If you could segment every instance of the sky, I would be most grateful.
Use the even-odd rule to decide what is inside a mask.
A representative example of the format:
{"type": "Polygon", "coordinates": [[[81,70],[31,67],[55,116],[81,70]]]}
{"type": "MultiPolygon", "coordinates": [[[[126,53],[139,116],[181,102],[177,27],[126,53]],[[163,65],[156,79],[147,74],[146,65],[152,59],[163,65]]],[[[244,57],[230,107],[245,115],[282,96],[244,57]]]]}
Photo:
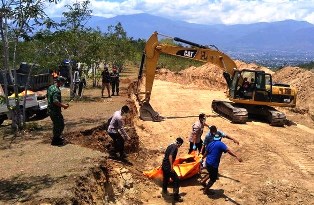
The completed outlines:
{"type": "MultiPolygon", "coordinates": [[[[261,22],[269,22],[280,21],[290,19],[301,21],[305,21],[314,24],[314,0],[90,0],[90,4],[89,8],[93,11],[92,16],[113,17],[120,15],[125,15],[145,13],[174,20],[178,20],[193,23],[210,25],[211,24],[225,24],[229,25],[236,24],[247,24],[261,22]]],[[[50,5],[46,12],[50,17],[61,16],[63,11],[65,11],[64,5],[71,5],[76,1],[75,0],[59,0],[59,3],[53,6],[50,5]]],[[[76,0],[80,2],[84,0],[76,0]]]]}

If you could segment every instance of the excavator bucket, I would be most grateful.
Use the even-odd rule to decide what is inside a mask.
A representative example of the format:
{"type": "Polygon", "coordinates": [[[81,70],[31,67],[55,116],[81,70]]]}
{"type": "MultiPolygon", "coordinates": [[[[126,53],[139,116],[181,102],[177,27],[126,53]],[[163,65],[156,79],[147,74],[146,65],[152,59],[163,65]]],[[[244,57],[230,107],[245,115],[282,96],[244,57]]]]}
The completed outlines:
{"type": "Polygon", "coordinates": [[[158,112],[154,111],[154,110],[151,105],[147,102],[145,102],[141,105],[140,110],[140,119],[144,121],[150,121],[159,122],[164,120],[164,117],[160,116],[158,112]]]}

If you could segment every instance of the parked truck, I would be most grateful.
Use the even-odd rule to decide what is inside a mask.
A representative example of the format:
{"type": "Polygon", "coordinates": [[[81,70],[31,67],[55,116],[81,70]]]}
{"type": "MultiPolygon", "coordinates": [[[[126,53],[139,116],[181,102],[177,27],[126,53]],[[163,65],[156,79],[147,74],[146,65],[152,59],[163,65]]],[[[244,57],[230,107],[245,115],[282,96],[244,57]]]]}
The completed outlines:
{"type": "MultiPolygon", "coordinates": [[[[17,71],[16,83],[18,87],[19,97],[20,103],[19,101],[20,108],[23,108],[24,104],[25,88],[27,83],[28,75],[29,77],[29,82],[27,86],[27,92],[25,106],[25,114],[26,119],[36,114],[41,116],[46,115],[48,103],[46,93],[47,95],[47,89],[53,82],[53,78],[49,70],[42,71],[35,74],[31,73],[30,76],[31,68],[30,70],[31,65],[23,63],[17,71]]],[[[0,96],[1,100],[0,107],[0,125],[7,119],[11,119],[9,108],[14,107],[16,103],[15,101],[16,99],[14,92],[14,87],[10,77],[9,73],[1,73],[0,78],[0,96]],[[4,93],[4,82],[3,75],[7,74],[8,84],[8,93],[4,93]],[[8,103],[9,107],[8,109],[6,98],[10,102],[8,103]],[[8,98],[5,97],[8,96],[8,98]]]]}

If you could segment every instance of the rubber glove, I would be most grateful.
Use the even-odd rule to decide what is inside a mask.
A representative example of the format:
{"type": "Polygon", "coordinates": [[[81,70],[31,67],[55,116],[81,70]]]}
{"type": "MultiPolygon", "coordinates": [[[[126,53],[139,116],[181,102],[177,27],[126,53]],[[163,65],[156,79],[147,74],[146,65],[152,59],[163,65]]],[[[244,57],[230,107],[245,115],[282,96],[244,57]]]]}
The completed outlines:
{"type": "Polygon", "coordinates": [[[193,146],[193,150],[196,150],[196,145],[194,144],[193,146]]]}

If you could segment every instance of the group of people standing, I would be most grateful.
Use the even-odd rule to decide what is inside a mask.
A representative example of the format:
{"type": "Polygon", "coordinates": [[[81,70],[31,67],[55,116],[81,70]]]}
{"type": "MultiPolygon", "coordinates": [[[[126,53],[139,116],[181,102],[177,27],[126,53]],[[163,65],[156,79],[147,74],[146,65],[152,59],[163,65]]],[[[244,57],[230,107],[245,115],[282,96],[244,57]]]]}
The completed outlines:
{"type": "MultiPolygon", "coordinates": [[[[209,190],[218,178],[218,169],[222,153],[227,153],[236,158],[240,162],[242,162],[242,158],[240,157],[221,141],[223,137],[233,141],[234,143],[239,144],[239,141],[217,129],[216,125],[209,126],[206,122],[206,115],[203,113],[201,113],[198,120],[192,126],[192,130],[189,139],[189,148],[188,153],[197,152],[202,155],[202,159],[200,163],[205,165],[206,170],[207,168],[208,174],[201,181],[201,185],[204,186],[203,194],[215,194],[209,190]],[[203,133],[204,127],[208,127],[209,131],[206,135],[203,142],[201,137],[203,133]]],[[[173,182],[173,199],[178,202],[183,201],[179,194],[179,178],[173,168],[173,162],[174,162],[179,148],[183,143],[183,139],[180,137],[178,137],[175,142],[167,147],[162,163],[163,179],[162,194],[169,195],[167,188],[170,177],[173,182]]]]}
{"type": "MultiPolygon", "coordinates": [[[[62,137],[62,133],[64,129],[64,120],[61,109],[67,109],[70,105],[67,103],[62,103],[60,87],[64,86],[70,80],[60,75],[56,72],[52,73],[55,83],[48,88],[47,91],[48,109],[47,107],[48,112],[53,124],[53,136],[52,140],[51,145],[60,146],[64,145],[64,138],[62,137]]],[[[129,110],[127,106],[122,108],[119,112],[114,114],[113,123],[109,128],[108,133],[114,141],[114,146],[119,152],[121,156],[125,157],[123,146],[124,148],[124,137],[128,135],[124,132],[122,124],[121,115],[128,113],[129,110]],[[112,127],[115,126],[115,128],[112,127]]],[[[105,86],[108,92],[108,97],[111,97],[111,95],[119,95],[119,73],[117,67],[114,66],[111,73],[109,71],[107,66],[105,66],[104,70],[101,74],[102,78],[102,97],[105,86]],[[112,94],[110,94],[110,83],[112,88],[112,94]]],[[[82,97],[83,89],[86,85],[86,81],[84,77],[81,73],[79,69],[74,69],[73,76],[72,75],[73,89],[70,96],[74,97],[77,96],[82,97]]]]}
{"type": "Polygon", "coordinates": [[[105,65],[104,69],[101,74],[102,80],[102,87],[101,94],[103,98],[104,96],[104,91],[106,87],[109,99],[112,96],[117,95],[118,97],[119,93],[119,88],[120,76],[117,67],[113,66],[112,72],[110,73],[107,65],[106,67],[105,65]],[[112,92],[110,94],[110,85],[111,87],[112,92]]]}

